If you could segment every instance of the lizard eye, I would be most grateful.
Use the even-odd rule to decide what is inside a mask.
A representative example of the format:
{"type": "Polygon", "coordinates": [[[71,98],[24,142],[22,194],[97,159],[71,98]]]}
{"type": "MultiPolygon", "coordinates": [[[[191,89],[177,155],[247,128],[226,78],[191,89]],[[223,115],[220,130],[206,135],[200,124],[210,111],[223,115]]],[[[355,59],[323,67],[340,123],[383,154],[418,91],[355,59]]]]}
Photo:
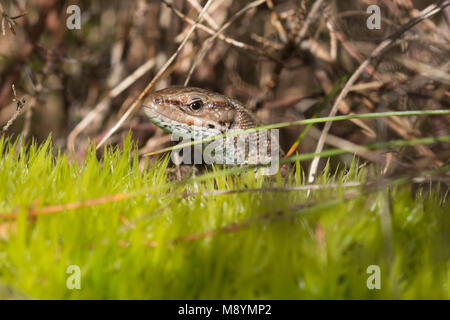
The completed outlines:
{"type": "Polygon", "coordinates": [[[203,102],[199,100],[197,101],[195,101],[189,104],[188,107],[193,111],[199,111],[203,106],[203,102]]]}

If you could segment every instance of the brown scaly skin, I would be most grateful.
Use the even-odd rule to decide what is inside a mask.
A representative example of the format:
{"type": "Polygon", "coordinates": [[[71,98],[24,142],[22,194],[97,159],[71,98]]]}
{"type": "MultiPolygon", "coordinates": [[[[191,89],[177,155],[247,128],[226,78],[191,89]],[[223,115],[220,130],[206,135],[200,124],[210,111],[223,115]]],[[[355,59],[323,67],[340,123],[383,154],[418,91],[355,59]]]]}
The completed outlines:
{"type": "Polygon", "coordinates": [[[157,91],[153,93],[145,99],[144,104],[146,115],[157,125],[169,132],[183,134],[185,129],[179,128],[177,124],[182,124],[182,128],[191,127],[205,128],[207,132],[219,131],[219,134],[224,134],[234,129],[243,130],[258,126],[260,123],[252,113],[248,110],[238,101],[217,93],[202,88],[174,86],[157,91]]]}
{"type": "Polygon", "coordinates": [[[176,86],[166,88],[152,93],[143,102],[145,112],[152,122],[163,129],[167,131],[181,136],[188,135],[192,136],[195,140],[201,139],[260,126],[261,122],[237,100],[228,97],[202,88],[176,86]]]}

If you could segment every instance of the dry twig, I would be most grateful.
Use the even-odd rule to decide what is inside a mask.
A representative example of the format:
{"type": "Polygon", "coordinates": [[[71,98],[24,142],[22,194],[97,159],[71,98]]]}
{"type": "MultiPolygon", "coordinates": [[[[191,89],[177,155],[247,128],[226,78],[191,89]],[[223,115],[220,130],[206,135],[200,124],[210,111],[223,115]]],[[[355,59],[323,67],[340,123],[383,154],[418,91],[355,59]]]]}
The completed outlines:
{"type": "Polygon", "coordinates": [[[208,0],[203,9],[198,16],[197,20],[192,26],[188,33],[181,44],[179,46],[176,51],[167,61],[164,65],[155,76],[135,101],[119,120],[106,134],[102,139],[98,145],[97,150],[103,145],[106,141],[123,123],[137,108],[142,100],[153,87],[172,63],[181,51],[194,31],[197,27],[203,17],[204,14],[213,1],[214,0],[208,0]]]}
{"type": "Polygon", "coordinates": [[[203,59],[205,53],[211,46],[213,42],[218,36],[220,34],[224,32],[237,18],[241,16],[247,11],[260,5],[267,0],[256,0],[246,6],[231,17],[227,23],[223,24],[223,26],[212,36],[204,42],[201,49],[197,55],[189,71],[183,86],[187,86],[189,82],[193,72],[199,61],[203,59]]]}
{"type": "Polygon", "coordinates": [[[13,123],[22,112],[24,108],[26,102],[25,98],[19,99],[17,97],[15,87],[13,83],[12,87],[14,98],[13,97],[13,102],[16,102],[16,109],[14,113],[2,129],[2,134],[6,132],[13,123]]]}
{"type": "MultiPolygon", "coordinates": [[[[420,22],[438,13],[450,4],[449,0],[442,0],[435,4],[431,5],[421,11],[418,16],[410,20],[385,40],[381,42],[364,62],[360,65],[347,82],[335,102],[330,111],[329,116],[335,116],[336,113],[340,104],[347,95],[351,88],[371,62],[371,61],[380,56],[404,33],[420,22]]],[[[326,136],[332,124],[331,122],[327,122],[324,127],[315,151],[317,153],[321,152],[323,148],[326,136]]],[[[309,183],[313,182],[317,169],[320,158],[319,157],[315,157],[312,162],[308,178],[309,183]]]]}

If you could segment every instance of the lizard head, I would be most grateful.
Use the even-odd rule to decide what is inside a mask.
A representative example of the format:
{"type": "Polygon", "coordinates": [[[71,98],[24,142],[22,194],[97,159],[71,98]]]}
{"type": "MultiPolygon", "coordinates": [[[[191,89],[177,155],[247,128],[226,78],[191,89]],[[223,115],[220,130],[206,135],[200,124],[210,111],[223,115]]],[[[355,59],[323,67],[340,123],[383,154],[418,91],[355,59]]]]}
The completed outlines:
{"type": "Polygon", "coordinates": [[[194,135],[195,139],[209,137],[219,135],[228,132],[234,125],[238,114],[237,106],[238,102],[223,95],[199,88],[189,87],[170,87],[151,93],[144,101],[144,111],[153,123],[165,130],[182,136],[187,134],[194,135]]]}

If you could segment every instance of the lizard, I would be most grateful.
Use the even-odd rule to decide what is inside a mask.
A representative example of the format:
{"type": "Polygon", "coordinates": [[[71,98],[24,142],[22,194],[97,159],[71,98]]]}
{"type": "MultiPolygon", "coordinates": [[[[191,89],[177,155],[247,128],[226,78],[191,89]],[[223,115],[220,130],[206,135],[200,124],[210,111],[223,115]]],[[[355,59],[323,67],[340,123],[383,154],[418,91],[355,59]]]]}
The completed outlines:
{"type": "MultiPolygon", "coordinates": [[[[143,100],[144,111],[148,118],[157,126],[170,133],[199,140],[233,132],[257,127],[262,125],[261,121],[239,101],[221,94],[197,87],[172,86],[152,93],[143,100]]],[[[248,143],[244,148],[234,148],[234,152],[240,153],[244,160],[241,164],[261,164],[264,160],[267,165],[268,156],[272,157],[272,153],[276,151],[276,165],[278,169],[279,147],[278,140],[271,131],[265,145],[256,133],[252,137],[256,137],[257,150],[260,150],[260,146],[266,146],[264,157],[256,153],[256,162],[249,161],[250,153],[248,143]],[[276,138],[276,148],[272,147],[276,138]]]]}

